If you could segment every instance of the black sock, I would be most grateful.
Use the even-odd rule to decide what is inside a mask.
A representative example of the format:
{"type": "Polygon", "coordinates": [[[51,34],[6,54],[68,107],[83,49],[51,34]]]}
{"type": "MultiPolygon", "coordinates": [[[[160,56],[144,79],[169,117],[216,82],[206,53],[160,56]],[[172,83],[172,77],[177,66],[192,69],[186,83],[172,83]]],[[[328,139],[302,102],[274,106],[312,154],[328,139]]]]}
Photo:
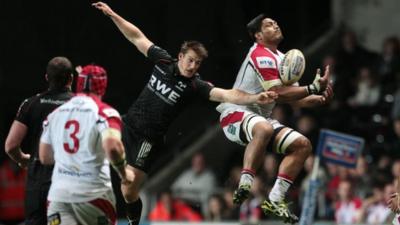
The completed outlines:
{"type": "Polygon", "coordinates": [[[134,202],[128,203],[126,203],[126,210],[127,216],[129,223],[129,225],[138,225],[140,221],[141,214],[142,208],[142,202],[140,198],[134,202]]]}

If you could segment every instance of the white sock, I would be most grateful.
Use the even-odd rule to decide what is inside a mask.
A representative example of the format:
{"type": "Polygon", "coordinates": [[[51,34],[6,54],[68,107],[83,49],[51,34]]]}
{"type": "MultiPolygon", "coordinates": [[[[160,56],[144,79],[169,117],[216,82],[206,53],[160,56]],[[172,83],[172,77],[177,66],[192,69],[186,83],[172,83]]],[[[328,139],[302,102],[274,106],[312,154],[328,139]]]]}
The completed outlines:
{"type": "Polygon", "coordinates": [[[253,183],[254,179],[254,172],[250,170],[244,169],[243,169],[241,173],[240,181],[239,182],[239,186],[245,185],[249,185],[251,187],[253,183]]]}
{"type": "Polygon", "coordinates": [[[280,202],[284,200],[286,194],[292,183],[292,181],[288,179],[283,178],[278,176],[278,177],[270,193],[269,194],[269,199],[272,201],[276,202],[280,202]]]}

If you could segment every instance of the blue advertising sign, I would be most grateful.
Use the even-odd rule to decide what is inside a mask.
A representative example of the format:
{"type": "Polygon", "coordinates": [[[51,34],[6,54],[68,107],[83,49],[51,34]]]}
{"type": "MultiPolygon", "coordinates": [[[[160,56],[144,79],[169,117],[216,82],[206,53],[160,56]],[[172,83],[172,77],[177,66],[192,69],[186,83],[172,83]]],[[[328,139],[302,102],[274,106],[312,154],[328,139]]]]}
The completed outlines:
{"type": "Polygon", "coordinates": [[[330,162],[344,166],[353,168],[356,166],[357,160],[364,146],[364,142],[365,142],[363,138],[347,134],[325,129],[321,129],[320,135],[317,149],[318,155],[326,161],[330,162]]]}

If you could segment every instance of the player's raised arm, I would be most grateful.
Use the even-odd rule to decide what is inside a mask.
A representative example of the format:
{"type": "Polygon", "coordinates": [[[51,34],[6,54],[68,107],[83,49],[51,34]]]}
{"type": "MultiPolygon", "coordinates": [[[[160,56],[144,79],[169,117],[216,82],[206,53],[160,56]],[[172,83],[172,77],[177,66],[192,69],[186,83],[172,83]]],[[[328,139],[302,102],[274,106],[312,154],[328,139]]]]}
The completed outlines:
{"type": "Polygon", "coordinates": [[[272,91],[268,91],[257,94],[249,94],[240,90],[236,89],[230,89],[228,90],[220,88],[213,88],[210,92],[210,100],[218,102],[226,102],[243,105],[256,103],[259,104],[267,104],[271,103],[278,97],[276,93],[272,91]]]}
{"type": "Polygon", "coordinates": [[[142,32],[139,28],[134,25],[120,16],[116,13],[106,4],[102,2],[97,2],[92,4],[94,7],[102,11],[105,15],[109,16],[125,37],[137,47],[140,52],[147,56],[147,51],[153,44],[142,32]]]}

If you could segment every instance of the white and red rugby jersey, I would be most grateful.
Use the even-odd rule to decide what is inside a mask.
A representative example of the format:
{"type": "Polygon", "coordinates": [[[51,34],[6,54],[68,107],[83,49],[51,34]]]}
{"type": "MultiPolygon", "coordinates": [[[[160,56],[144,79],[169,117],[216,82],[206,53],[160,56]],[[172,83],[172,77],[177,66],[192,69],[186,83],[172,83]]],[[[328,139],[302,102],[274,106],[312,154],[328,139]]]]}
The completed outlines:
{"type": "Polygon", "coordinates": [[[52,145],[54,153],[55,164],[52,176],[52,182],[48,196],[48,201],[69,202],[83,202],[98,198],[107,191],[112,188],[111,183],[109,164],[102,146],[101,132],[108,128],[113,128],[121,131],[121,119],[119,113],[113,108],[102,102],[98,98],[85,95],[78,95],[51,113],[43,124],[43,133],[41,139],[42,142],[52,145]]]}
{"type": "MultiPolygon", "coordinates": [[[[250,49],[237,75],[233,88],[239,89],[250,94],[256,94],[275,86],[281,86],[282,83],[279,77],[279,65],[284,56],[284,55],[281,51],[274,52],[260,44],[255,43],[250,49]]],[[[221,113],[226,110],[245,109],[252,111],[262,116],[269,117],[275,104],[275,103],[264,105],[254,105],[244,106],[227,103],[221,103],[216,109],[221,113]]]]}

